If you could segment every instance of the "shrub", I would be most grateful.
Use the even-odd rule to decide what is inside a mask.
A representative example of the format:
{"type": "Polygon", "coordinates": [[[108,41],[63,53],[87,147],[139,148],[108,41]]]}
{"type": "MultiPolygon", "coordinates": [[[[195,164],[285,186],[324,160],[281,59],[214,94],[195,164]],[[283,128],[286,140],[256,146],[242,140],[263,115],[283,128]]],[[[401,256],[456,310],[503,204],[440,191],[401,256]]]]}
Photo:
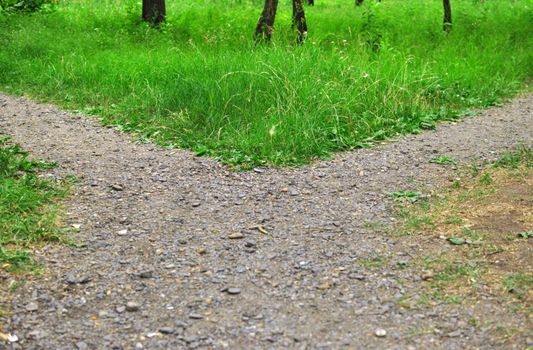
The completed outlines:
{"type": "Polygon", "coordinates": [[[34,12],[39,10],[44,7],[48,7],[52,5],[56,0],[0,0],[0,12],[16,12],[20,11],[25,12],[34,12]]]}

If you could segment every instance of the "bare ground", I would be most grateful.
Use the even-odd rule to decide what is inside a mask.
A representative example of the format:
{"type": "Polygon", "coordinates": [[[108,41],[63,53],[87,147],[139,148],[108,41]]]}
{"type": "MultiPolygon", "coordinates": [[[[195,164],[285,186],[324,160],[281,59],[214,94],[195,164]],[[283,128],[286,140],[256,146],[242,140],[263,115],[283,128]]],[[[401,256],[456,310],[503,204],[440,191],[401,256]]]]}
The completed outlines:
{"type": "Polygon", "coordinates": [[[10,276],[3,277],[0,295],[9,310],[0,320],[3,331],[18,335],[20,341],[0,347],[31,349],[178,349],[182,348],[277,349],[342,349],[468,349],[525,349],[533,336],[530,314],[512,312],[499,299],[488,296],[472,305],[441,303],[422,308],[404,308],[398,300],[418,292],[422,277],[396,268],[398,260],[418,250],[416,239],[408,242],[412,252],[397,251],[402,239],[380,234],[369,228],[374,223],[393,224],[387,192],[415,189],[425,191],[448,184],[454,173],[428,161],[436,155],[447,154],[465,163],[475,160],[493,160],[502,152],[522,144],[530,148],[533,132],[533,94],[518,98],[505,106],[491,109],[455,124],[440,124],[437,129],[373,148],[338,154],[334,159],[295,169],[261,169],[249,172],[230,172],[215,161],[197,157],[185,150],[165,150],[151,144],[134,144],[131,137],[100,125],[96,120],[66,113],[53,106],[38,104],[25,99],[0,95],[0,127],[36,157],[60,163],[54,175],[74,174],[82,181],[66,204],[67,223],[82,225],[74,238],[85,246],[78,248],[53,245],[43,247],[34,252],[47,266],[43,276],[32,278],[14,291],[8,290],[10,276]],[[386,336],[375,336],[378,329],[386,331],[386,336]]]}

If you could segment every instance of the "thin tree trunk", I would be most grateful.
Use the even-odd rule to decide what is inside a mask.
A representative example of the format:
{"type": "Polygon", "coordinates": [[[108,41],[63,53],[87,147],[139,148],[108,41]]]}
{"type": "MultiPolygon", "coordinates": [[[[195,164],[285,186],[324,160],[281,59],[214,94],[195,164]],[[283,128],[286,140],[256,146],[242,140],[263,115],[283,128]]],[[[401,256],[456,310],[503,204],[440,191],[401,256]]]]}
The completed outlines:
{"type": "Polygon", "coordinates": [[[364,0],[355,0],[355,5],[357,6],[361,6],[362,5],[364,0]]]}
{"type": "Polygon", "coordinates": [[[263,40],[270,41],[272,36],[276,13],[277,10],[278,0],[265,0],[265,3],[263,11],[260,17],[255,31],[254,38],[257,41],[261,41],[263,40]]]}
{"type": "Polygon", "coordinates": [[[308,0],[308,5],[313,6],[314,6],[314,0],[308,0]]]}
{"type": "Polygon", "coordinates": [[[292,24],[293,28],[296,27],[298,31],[298,35],[297,40],[300,44],[304,42],[307,35],[307,26],[302,0],[293,0],[293,5],[292,24]]]}
{"type": "Polygon", "coordinates": [[[165,21],[166,13],[165,0],[142,0],[142,19],[154,25],[157,25],[165,21]]]}
{"type": "Polygon", "coordinates": [[[447,32],[450,32],[452,28],[452,14],[450,0],[443,0],[444,13],[443,22],[443,30],[447,32]]]}

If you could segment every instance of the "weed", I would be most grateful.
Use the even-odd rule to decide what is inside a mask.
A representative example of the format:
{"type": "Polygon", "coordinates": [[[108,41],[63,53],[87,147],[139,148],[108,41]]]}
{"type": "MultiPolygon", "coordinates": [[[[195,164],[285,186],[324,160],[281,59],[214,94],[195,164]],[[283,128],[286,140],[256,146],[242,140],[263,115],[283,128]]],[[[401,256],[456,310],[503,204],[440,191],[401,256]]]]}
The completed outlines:
{"type": "Polygon", "coordinates": [[[521,299],[523,298],[526,292],[529,288],[533,287],[533,274],[524,274],[519,272],[514,274],[506,276],[504,280],[504,285],[505,289],[508,293],[512,293],[516,298],[521,299]]]}
{"type": "Polygon", "coordinates": [[[379,268],[383,267],[387,264],[388,260],[385,256],[374,256],[376,257],[367,258],[358,260],[358,264],[362,267],[369,268],[379,268]]]}
{"type": "Polygon", "coordinates": [[[393,200],[406,200],[410,202],[414,202],[418,200],[422,196],[422,192],[412,191],[399,191],[395,192],[387,193],[393,200]]]}
{"type": "Polygon", "coordinates": [[[479,180],[480,183],[484,185],[490,185],[493,181],[492,177],[491,176],[488,172],[483,172],[479,180]]]}
{"type": "Polygon", "coordinates": [[[531,237],[533,237],[533,231],[526,231],[528,232],[524,231],[526,232],[521,232],[518,234],[518,238],[519,237],[523,239],[527,239],[531,237]]]}
{"type": "Polygon", "coordinates": [[[507,152],[496,161],[493,165],[494,168],[500,168],[515,169],[519,167],[520,165],[524,164],[528,168],[533,168],[533,154],[532,150],[525,147],[520,147],[519,149],[513,152],[507,152]]]}
{"type": "Polygon", "coordinates": [[[433,163],[441,165],[457,165],[457,161],[453,158],[449,156],[445,155],[441,155],[433,158],[430,160],[430,163],[433,163]]]}
{"type": "Polygon", "coordinates": [[[48,169],[56,165],[52,163],[42,162],[28,159],[28,154],[19,146],[10,143],[8,138],[4,137],[0,139],[0,261],[6,269],[13,271],[27,268],[31,269],[37,266],[31,257],[30,251],[26,248],[32,244],[44,241],[59,240],[60,236],[57,225],[58,215],[55,200],[66,194],[65,188],[57,182],[40,178],[37,173],[43,169],[48,169]]]}

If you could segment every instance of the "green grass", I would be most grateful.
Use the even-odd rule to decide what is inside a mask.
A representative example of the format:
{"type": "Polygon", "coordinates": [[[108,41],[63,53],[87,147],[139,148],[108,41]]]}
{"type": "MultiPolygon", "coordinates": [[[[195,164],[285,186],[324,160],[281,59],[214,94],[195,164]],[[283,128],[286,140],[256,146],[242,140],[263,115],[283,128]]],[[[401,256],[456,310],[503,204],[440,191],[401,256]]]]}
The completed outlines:
{"type": "Polygon", "coordinates": [[[58,215],[56,199],[66,194],[64,187],[57,183],[39,178],[38,172],[55,165],[28,159],[28,154],[17,145],[12,145],[6,137],[0,137],[0,263],[8,270],[19,270],[35,265],[28,247],[46,241],[55,241],[60,239],[58,224],[58,215]]]}
{"type": "Polygon", "coordinates": [[[237,0],[168,2],[168,22],[159,29],[151,28],[139,21],[140,9],[137,1],[70,0],[61,2],[51,13],[0,15],[0,89],[10,93],[27,95],[101,117],[105,122],[165,146],[190,148],[199,154],[217,157],[226,163],[240,166],[300,164],[336,151],[366,146],[376,141],[433,127],[436,121],[456,118],[469,109],[498,103],[524,89],[533,72],[533,0],[499,1],[454,0],[454,30],[449,36],[442,32],[442,2],[438,0],[419,1],[389,0],[379,3],[367,0],[361,8],[354,8],[353,1],[338,0],[318,1],[316,7],[306,7],[310,29],[306,45],[298,46],[290,26],[290,6],[288,1],[281,1],[273,44],[254,47],[251,37],[262,6],[261,1],[237,0]]]}
{"type": "Polygon", "coordinates": [[[457,161],[452,157],[445,155],[441,155],[431,159],[429,162],[432,163],[442,165],[457,165],[457,161]]]}

